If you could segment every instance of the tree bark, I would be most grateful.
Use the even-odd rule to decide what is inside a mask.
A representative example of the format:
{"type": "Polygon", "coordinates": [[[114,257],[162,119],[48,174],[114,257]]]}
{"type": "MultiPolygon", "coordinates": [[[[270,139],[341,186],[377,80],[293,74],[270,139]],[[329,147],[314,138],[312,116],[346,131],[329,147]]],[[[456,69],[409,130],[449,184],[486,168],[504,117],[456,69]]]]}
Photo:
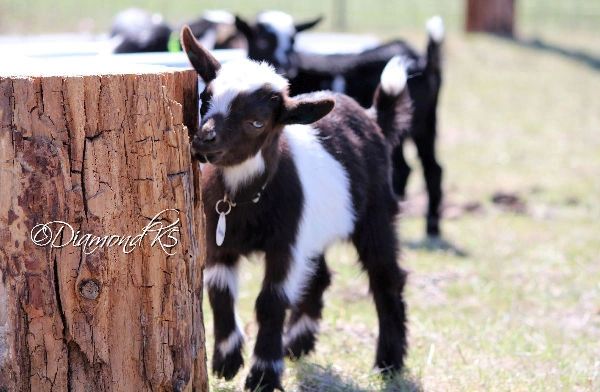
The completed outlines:
{"type": "MultiPolygon", "coordinates": [[[[207,391],[202,310],[202,269],[204,262],[204,225],[198,169],[191,164],[187,128],[196,122],[197,83],[193,70],[158,73],[92,76],[0,77],[0,391],[207,391]],[[163,251],[159,243],[174,244],[166,235],[152,245],[159,232],[148,233],[130,253],[125,253],[123,246],[102,246],[90,254],[91,247],[75,246],[75,241],[61,248],[41,244],[37,225],[57,220],[69,223],[82,239],[87,232],[95,236],[136,236],[155,215],[166,209],[178,209],[163,213],[163,228],[180,218],[179,231],[171,233],[179,243],[163,251]]],[[[57,239],[57,245],[65,244],[72,234],[65,228],[57,239]]]]}
{"type": "Polygon", "coordinates": [[[508,36],[514,36],[514,30],[515,6],[515,0],[467,0],[467,7],[466,30],[469,32],[485,32],[508,36]]]}

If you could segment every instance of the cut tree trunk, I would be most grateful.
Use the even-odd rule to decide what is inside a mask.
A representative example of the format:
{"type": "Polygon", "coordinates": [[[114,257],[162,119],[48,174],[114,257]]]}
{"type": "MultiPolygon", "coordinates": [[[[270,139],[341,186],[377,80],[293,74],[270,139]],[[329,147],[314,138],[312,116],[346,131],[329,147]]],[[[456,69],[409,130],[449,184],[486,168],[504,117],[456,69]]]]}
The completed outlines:
{"type": "Polygon", "coordinates": [[[515,0],[467,0],[467,7],[466,30],[469,32],[484,32],[508,36],[514,36],[515,0]]]}
{"type": "Polygon", "coordinates": [[[132,65],[136,73],[86,71],[88,76],[0,76],[0,391],[207,391],[202,313],[202,269],[204,261],[204,224],[200,190],[199,170],[191,164],[187,128],[196,122],[197,83],[194,71],[185,70],[156,72],[132,65]],[[92,253],[93,246],[84,247],[85,233],[95,236],[132,236],[130,244],[155,215],[166,209],[160,224],[165,227],[179,219],[178,231],[172,231],[153,243],[159,232],[150,232],[132,249],[108,240],[92,253]],[[79,246],[68,242],[73,233],[57,222],[40,231],[40,224],[62,220],[79,232],[79,246]],[[55,240],[47,245],[43,238],[55,240]]]}

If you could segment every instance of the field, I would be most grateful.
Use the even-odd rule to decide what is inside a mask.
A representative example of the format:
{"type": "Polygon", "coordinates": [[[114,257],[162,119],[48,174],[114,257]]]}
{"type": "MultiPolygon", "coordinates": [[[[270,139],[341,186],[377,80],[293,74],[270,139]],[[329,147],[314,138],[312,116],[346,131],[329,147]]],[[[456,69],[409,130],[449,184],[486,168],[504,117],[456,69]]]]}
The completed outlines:
{"type": "MultiPolygon", "coordinates": [[[[328,253],[329,266],[335,272],[332,286],[326,294],[326,305],[317,352],[299,363],[286,362],[284,381],[287,391],[584,391],[600,391],[600,45],[600,4],[596,1],[569,1],[519,0],[521,41],[460,33],[462,1],[384,2],[363,11],[360,1],[348,1],[345,19],[332,17],[337,1],[253,2],[204,0],[203,8],[229,7],[249,16],[261,8],[284,8],[303,19],[322,13],[329,15],[321,30],[342,26],[356,32],[373,32],[383,37],[402,35],[421,48],[425,40],[421,25],[430,14],[441,13],[448,23],[450,32],[445,49],[445,77],[440,110],[439,156],[444,168],[445,205],[442,240],[425,240],[422,213],[425,198],[421,170],[412,146],[408,146],[412,172],[408,199],[398,228],[403,247],[401,264],[410,272],[406,295],[409,311],[410,344],[406,374],[394,380],[382,380],[372,371],[377,323],[365,276],[360,271],[353,248],[340,244],[328,253]],[[533,45],[532,36],[542,38],[545,45],[533,45]]],[[[0,3],[0,33],[37,33],[69,30],[101,32],[107,29],[112,15],[126,3],[111,0],[102,5],[90,0],[32,1],[4,0],[0,3]]],[[[239,312],[249,339],[245,349],[248,364],[256,330],[252,308],[261,282],[262,261],[253,259],[242,266],[239,312]]],[[[174,21],[182,21],[198,4],[190,0],[174,2],[152,0],[127,3],[158,10],[174,21]]],[[[248,366],[231,383],[210,379],[213,391],[239,391],[248,366]]],[[[205,300],[209,362],[212,349],[212,314],[205,300]]]]}

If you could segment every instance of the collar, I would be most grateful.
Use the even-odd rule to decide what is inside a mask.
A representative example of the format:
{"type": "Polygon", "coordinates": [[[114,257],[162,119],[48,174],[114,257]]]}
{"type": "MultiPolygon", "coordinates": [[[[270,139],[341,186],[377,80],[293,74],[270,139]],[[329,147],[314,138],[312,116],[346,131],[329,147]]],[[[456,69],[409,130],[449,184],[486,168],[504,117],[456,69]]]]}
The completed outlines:
{"type": "Polygon", "coordinates": [[[251,199],[247,200],[239,201],[234,201],[229,195],[227,191],[225,191],[223,199],[218,200],[215,205],[215,209],[218,214],[223,214],[228,215],[231,211],[231,210],[239,205],[250,204],[257,204],[260,200],[264,191],[268,183],[267,179],[260,188],[254,195],[251,199]]]}

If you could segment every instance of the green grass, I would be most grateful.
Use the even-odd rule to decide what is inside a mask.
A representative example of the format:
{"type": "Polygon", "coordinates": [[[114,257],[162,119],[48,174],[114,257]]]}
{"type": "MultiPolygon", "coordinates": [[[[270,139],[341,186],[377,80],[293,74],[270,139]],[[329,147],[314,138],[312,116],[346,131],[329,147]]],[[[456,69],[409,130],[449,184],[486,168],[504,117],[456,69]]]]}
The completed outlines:
{"type": "MultiPolygon", "coordinates": [[[[423,202],[423,183],[413,148],[408,149],[413,171],[406,214],[401,221],[399,233],[404,245],[401,264],[411,272],[405,296],[409,306],[410,345],[406,373],[401,379],[382,381],[372,370],[377,325],[373,306],[367,290],[366,278],[359,270],[353,248],[339,245],[328,253],[329,266],[335,271],[332,288],[326,293],[326,310],[317,351],[299,364],[287,362],[284,380],[287,390],[320,391],[596,391],[600,390],[600,126],[600,72],[588,66],[557,55],[523,47],[492,37],[452,35],[447,44],[445,84],[441,100],[439,154],[445,168],[447,218],[444,222],[445,243],[423,240],[424,222],[420,215],[423,202]],[[491,196],[498,190],[518,195],[527,207],[523,213],[510,212],[491,202],[491,196]],[[469,213],[465,208],[468,204],[479,207],[469,213]]],[[[245,350],[248,361],[256,330],[252,308],[261,282],[262,261],[243,262],[239,308],[249,340],[245,350]]],[[[210,379],[214,391],[239,390],[247,367],[231,383],[210,379]]],[[[206,307],[209,352],[212,345],[212,315],[206,307]]]]}
{"type": "MultiPolygon", "coordinates": [[[[390,36],[412,29],[421,29],[425,20],[432,15],[441,14],[452,31],[463,27],[464,0],[398,0],[394,1],[372,0],[366,8],[363,0],[309,0],[292,2],[280,0],[204,0],[200,2],[196,0],[109,0],[101,2],[94,0],[60,0],[56,1],[40,0],[1,0],[0,5],[0,33],[32,33],[78,31],[107,32],[112,18],[118,11],[131,6],[140,7],[162,13],[171,23],[180,23],[201,14],[203,9],[227,9],[248,17],[254,16],[258,11],[266,9],[279,9],[289,12],[300,20],[324,14],[325,20],[319,28],[325,30],[344,28],[353,31],[370,32],[390,36]],[[339,4],[346,4],[341,9],[339,4]]],[[[572,34],[581,31],[598,33],[600,29],[600,2],[593,0],[550,1],[544,0],[517,0],[517,18],[519,29],[526,33],[540,34],[549,30],[567,31],[572,34]]]]}

